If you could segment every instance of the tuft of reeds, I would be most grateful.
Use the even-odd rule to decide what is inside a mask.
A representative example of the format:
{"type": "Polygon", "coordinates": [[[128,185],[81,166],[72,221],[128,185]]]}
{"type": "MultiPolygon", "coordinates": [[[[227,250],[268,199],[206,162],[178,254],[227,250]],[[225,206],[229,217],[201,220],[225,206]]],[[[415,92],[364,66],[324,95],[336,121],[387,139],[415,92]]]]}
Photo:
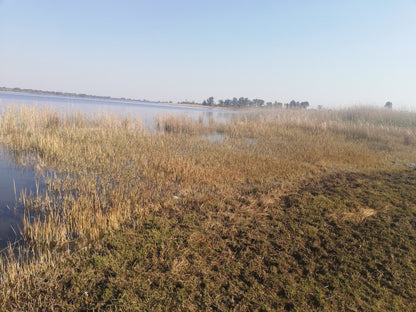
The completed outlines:
{"type": "Polygon", "coordinates": [[[177,115],[171,114],[169,115],[162,115],[156,116],[155,121],[155,126],[157,131],[165,133],[176,133],[193,135],[196,134],[205,134],[210,133],[214,131],[214,121],[211,115],[206,122],[204,119],[204,117],[201,113],[197,119],[192,118],[185,114],[183,115],[177,115]]]}

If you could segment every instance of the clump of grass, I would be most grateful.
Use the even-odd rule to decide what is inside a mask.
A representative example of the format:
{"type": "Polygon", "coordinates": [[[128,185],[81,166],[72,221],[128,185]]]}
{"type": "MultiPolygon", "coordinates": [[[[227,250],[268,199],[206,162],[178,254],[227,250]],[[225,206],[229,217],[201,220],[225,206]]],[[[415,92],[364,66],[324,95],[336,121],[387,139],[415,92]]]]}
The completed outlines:
{"type": "Polygon", "coordinates": [[[12,251],[2,261],[1,305],[8,310],[24,310],[33,305],[40,309],[83,310],[116,309],[225,310],[295,310],[374,309],[378,310],[407,308],[415,297],[414,289],[403,277],[414,275],[415,266],[408,252],[415,229],[410,220],[413,214],[414,170],[407,169],[407,163],[416,163],[415,128],[399,114],[384,122],[372,112],[359,118],[345,117],[345,111],[287,111],[241,114],[225,122],[197,120],[182,116],[159,117],[156,121],[156,132],[144,132],[139,120],[114,116],[61,115],[52,111],[23,108],[7,110],[0,120],[1,141],[21,158],[35,157],[37,168],[55,172],[46,181],[47,187],[44,193],[25,197],[24,248],[17,259],[12,251]],[[382,266],[393,266],[399,273],[399,280],[382,278],[389,273],[382,266]],[[221,133],[225,139],[220,142],[211,142],[203,136],[221,133]],[[407,232],[410,236],[400,245],[391,247],[407,232]],[[398,220],[404,220],[404,227],[394,227],[398,220]],[[408,259],[400,264],[388,255],[394,253],[394,259],[408,259]],[[360,248],[366,242],[367,249],[360,248]]]}
{"type": "Polygon", "coordinates": [[[207,124],[204,120],[204,116],[201,114],[197,120],[194,119],[185,114],[183,115],[163,115],[155,117],[155,125],[156,129],[160,132],[168,133],[191,134],[191,135],[198,134],[204,134],[212,132],[214,127],[212,116],[208,119],[207,124]]]}

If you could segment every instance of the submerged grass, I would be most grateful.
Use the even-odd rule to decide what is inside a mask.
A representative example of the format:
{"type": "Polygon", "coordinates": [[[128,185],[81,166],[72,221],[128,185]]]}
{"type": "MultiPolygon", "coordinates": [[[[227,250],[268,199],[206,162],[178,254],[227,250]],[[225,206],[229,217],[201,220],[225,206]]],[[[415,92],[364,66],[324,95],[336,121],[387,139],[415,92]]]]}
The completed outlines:
{"type": "Polygon", "coordinates": [[[1,118],[1,141],[23,159],[36,157],[36,166],[55,172],[44,194],[23,197],[25,208],[24,245],[19,253],[11,250],[1,261],[0,304],[3,310],[120,310],[207,310],[212,311],[245,310],[323,310],[378,311],[415,309],[416,254],[413,244],[416,235],[416,197],[416,170],[408,165],[416,162],[416,128],[410,115],[369,109],[345,111],[272,111],[240,114],[223,123],[196,121],[186,117],[164,116],[156,121],[157,132],[150,133],[142,130],[140,121],[106,116],[90,117],[80,114],[69,116],[24,108],[10,109],[1,118]],[[219,142],[203,139],[209,133],[225,137],[219,142]]]}

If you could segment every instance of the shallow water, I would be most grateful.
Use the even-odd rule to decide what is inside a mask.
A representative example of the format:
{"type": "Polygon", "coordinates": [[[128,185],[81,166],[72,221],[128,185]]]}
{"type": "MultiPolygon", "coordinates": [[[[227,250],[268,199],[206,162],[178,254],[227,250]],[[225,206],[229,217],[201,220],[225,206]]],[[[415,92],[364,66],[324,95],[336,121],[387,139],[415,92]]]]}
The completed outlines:
{"type": "MultiPolygon", "coordinates": [[[[198,119],[202,116],[205,123],[212,119],[220,122],[233,115],[235,111],[215,109],[200,107],[189,107],[136,101],[101,99],[69,97],[48,95],[41,95],[7,92],[0,91],[0,113],[2,113],[9,107],[25,106],[51,109],[63,113],[73,113],[82,112],[88,115],[113,114],[121,116],[132,116],[140,118],[145,129],[153,130],[155,117],[168,114],[181,115],[185,114],[191,118],[198,119]]],[[[29,168],[21,168],[14,163],[6,150],[0,147],[0,249],[6,247],[9,242],[14,242],[20,239],[22,227],[23,209],[19,203],[19,198],[23,190],[27,194],[36,192],[36,172],[29,168]]],[[[43,189],[42,181],[38,179],[39,192],[43,189]]],[[[222,137],[208,138],[214,141],[221,141],[222,137]]]]}
{"type": "Polygon", "coordinates": [[[223,143],[226,137],[226,135],[219,133],[214,133],[212,134],[206,135],[202,135],[201,138],[202,140],[207,141],[211,143],[223,143]]]}
{"type": "Polygon", "coordinates": [[[27,194],[36,193],[37,187],[40,193],[44,187],[41,180],[36,178],[36,174],[34,170],[28,167],[23,168],[17,165],[8,152],[4,148],[0,148],[0,250],[7,246],[8,242],[12,243],[20,239],[21,235],[23,215],[23,208],[19,201],[22,191],[27,194]]]}
{"type": "Polygon", "coordinates": [[[124,116],[131,116],[140,117],[145,129],[154,129],[154,117],[168,114],[181,115],[185,114],[192,118],[198,119],[202,115],[205,121],[211,117],[218,121],[223,121],[228,117],[233,115],[236,111],[199,107],[178,106],[172,105],[155,103],[136,101],[87,98],[68,97],[62,96],[42,95],[8,92],[0,92],[0,113],[10,106],[26,106],[53,109],[65,113],[72,113],[81,112],[92,115],[105,114],[114,114],[124,116]]]}

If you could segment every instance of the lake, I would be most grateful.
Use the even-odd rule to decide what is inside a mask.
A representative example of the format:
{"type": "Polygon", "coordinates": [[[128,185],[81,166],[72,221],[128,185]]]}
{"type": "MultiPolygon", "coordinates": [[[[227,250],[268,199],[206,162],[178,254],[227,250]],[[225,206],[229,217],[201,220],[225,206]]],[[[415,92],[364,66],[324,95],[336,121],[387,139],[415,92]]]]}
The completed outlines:
{"type": "Polygon", "coordinates": [[[4,92],[0,91],[0,113],[10,106],[19,106],[23,105],[33,107],[53,109],[65,113],[71,113],[82,112],[89,115],[97,115],[105,113],[110,113],[122,116],[138,116],[141,118],[144,128],[149,130],[153,129],[154,123],[154,118],[157,116],[176,114],[174,115],[185,115],[197,119],[201,115],[205,118],[212,116],[215,120],[220,121],[236,113],[232,110],[228,110],[202,107],[196,107],[172,105],[137,101],[107,99],[85,98],[60,96],[31,94],[8,92],[4,92]]]}
{"type": "MultiPolygon", "coordinates": [[[[199,107],[177,106],[165,104],[123,100],[102,99],[30,94],[0,91],[0,113],[4,112],[7,107],[15,107],[24,106],[53,109],[63,113],[73,113],[82,112],[88,115],[113,114],[124,116],[132,116],[139,117],[142,121],[144,128],[150,131],[154,129],[154,120],[156,116],[169,115],[185,115],[197,119],[202,115],[206,121],[211,116],[219,122],[233,115],[236,111],[199,107]]],[[[22,167],[16,164],[5,148],[0,146],[0,249],[6,247],[9,242],[13,242],[19,239],[22,226],[23,210],[17,202],[22,191],[26,191],[27,194],[36,192],[36,172],[31,168],[22,167]]],[[[39,190],[42,191],[43,187],[42,181],[38,181],[39,190]]]]}

